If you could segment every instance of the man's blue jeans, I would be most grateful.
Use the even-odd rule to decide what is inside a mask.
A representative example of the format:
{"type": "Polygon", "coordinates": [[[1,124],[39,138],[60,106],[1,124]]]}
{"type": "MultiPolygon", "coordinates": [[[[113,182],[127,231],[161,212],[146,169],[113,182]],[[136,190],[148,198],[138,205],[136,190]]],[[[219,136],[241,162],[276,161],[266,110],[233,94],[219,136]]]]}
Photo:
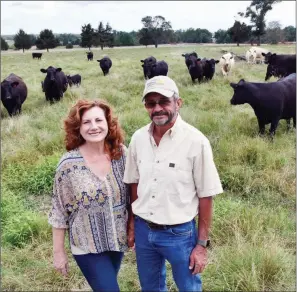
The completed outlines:
{"type": "Polygon", "coordinates": [[[202,284],[200,274],[192,275],[192,270],[189,269],[190,255],[197,242],[197,232],[194,219],[189,222],[181,224],[172,228],[164,229],[151,229],[145,221],[139,217],[135,215],[135,247],[138,272],[142,291],[167,291],[166,282],[166,274],[165,259],[168,260],[171,265],[174,279],[179,291],[202,291],[202,284]]]}
{"type": "Polygon", "coordinates": [[[111,291],[113,292],[120,291],[119,286],[117,280],[117,276],[120,268],[121,262],[124,254],[125,253],[121,252],[110,251],[97,254],[93,254],[91,253],[83,255],[73,255],[78,265],[93,291],[99,292],[100,291],[111,291]]]}

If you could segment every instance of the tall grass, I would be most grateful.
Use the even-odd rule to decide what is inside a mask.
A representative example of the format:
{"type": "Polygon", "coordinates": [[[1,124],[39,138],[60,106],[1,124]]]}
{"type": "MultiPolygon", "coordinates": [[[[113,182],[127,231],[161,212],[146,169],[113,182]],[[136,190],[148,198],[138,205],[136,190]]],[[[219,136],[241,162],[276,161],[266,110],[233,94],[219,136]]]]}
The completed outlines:
{"type": "MultiPolygon", "coordinates": [[[[54,171],[60,157],[65,150],[63,144],[63,121],[70,107],[80,98],[93,99],[102,98],[111,104],[125,132],[125,142],[128,147],[132,135],[136,130],[150,121],[141,101],[141,96],[145,84],[140,60],[151,55],[169,64],[169,76],[176,81],[183,99],[181,115],[184,120],[201,130],[209,139],[212,146],[215,160],[225,192],[215,198],[213,222],[211,231],[212,247],[209,251],[209,263],[203,275],[203,289],[207,291],[290,291],[295,289],[295,240],[296,228],[295,187],[296,183],[295,162],[295,130],[286,131],[285,121],[280,121],[273,144],[266,138],[258,138],[258,125],[253,111],[249,105],[234,106],[229,105],[234,90],[229,86],[229,82],[238,82],[242,77],[247,81],[264,82],[266,66],[237,62],[231,76],[223,78],[218,66],[213,80],[209,83],[193,84],[181,54],[195,50],[199,56],[220,59],[222,46],[202,46],[117,49],[94,50],[94,62],[88,62],[84,50],[72,50],[44,52],[42,60],[33,60],[30,53],[6,53],[1,56],[2,80],[11,73],[21,76],[28,86],[28,97],[23,106],[22,115],[10,119],[5,109],[1,107],[2,142],[1,147],[2,196],[1,205],[2,240],[2,286],[4,290],[56,291],[85,290],[89,288],[72,258],[69,249],[70,271],[68,278],[64,278],[55,272],[52,266],[52,247],[51,230],[46,221],[51,202],[51,193],[54,171]],[[60,102],[50,105],[45,100],[40,83],[46,76],[39,70],[51,65],[62,68],[66,74],[82,74],[82,86],[69,88],[60,102]],[[114,61],[109,75],[104,77],[96,60],[107,54],[114,61]]],[[[126,252],[119,276],[120,291],[140,291],[134,251],[126,252]]],[[[279,53],[295,53],[295,46],[268,46],[271,51],[279,53]]],[[[168,265],[168,291],[177,291],[168,265]]],[[[224,47],[222,48],[243,55],[248,47],[224,47]]]]}

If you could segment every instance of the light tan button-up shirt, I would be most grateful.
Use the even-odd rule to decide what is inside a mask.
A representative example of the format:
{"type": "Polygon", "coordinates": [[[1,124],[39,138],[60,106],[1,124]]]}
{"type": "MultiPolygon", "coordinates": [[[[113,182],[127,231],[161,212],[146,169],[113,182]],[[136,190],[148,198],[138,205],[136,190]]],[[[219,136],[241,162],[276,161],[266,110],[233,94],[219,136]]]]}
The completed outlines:
{"type": "Polygon", "coordinates": [[[166,132],[157,146],[152,135],[153,123],[147,125],[136,131],[133,135],[129,146],[125,169],[124,178],[124,183],[138,183],[138,190],[137,188],[138,199],[133,202],[132,207],[133,213],[145,219],[158,224],[178,224],[190,221],[197,215],[198,211],[199,198],[213,196],[223,192],[218,173],[213,160],[212,150],[208,139],[198,130],[184,121],[178,116],[174,126],[166,132]]]}

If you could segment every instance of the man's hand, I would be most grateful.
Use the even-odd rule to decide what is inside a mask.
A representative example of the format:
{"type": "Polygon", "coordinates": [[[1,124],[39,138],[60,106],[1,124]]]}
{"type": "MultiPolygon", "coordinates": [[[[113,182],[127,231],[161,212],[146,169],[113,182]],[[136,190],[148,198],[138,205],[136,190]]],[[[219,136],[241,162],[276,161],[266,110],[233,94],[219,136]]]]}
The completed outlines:
{"type": "Polygon", "coordinates": [[[207,249],[204,247],[200,245],[196,245],[196,246],[193,250],[190,256],[190,264],[189,269],[193,270],[192,275],[199,274],[197,273],[202,273],[207,263],[207,249]]]}
{"type": "Polygon", "coordinates": [[[67,276],[68,272],[68,259],[65,250],[57,252],[54,252],[53,258],[54,256],[54,268],[63,275],[66,276],[67,276]]]}
{"type": "Polygon", "coordinates": [[[134,232],[134,219],[132,215],[131,218],[129,218],[127,226],[127,232],[128,246],[129,248],[133,248],[134,246],[135,241],[134,232]]]}

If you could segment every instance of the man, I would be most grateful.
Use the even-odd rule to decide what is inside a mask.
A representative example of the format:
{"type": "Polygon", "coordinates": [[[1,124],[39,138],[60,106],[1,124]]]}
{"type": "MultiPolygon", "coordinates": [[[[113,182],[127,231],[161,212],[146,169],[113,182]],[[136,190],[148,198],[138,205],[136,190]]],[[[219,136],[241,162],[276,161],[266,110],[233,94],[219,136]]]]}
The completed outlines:
{"type": "Polygon", "coordinates": [[[174,81],[166,76],[156,76],[146,82],[143,97],[144,104],[152,122],[138,130],[132,136],[128,151],[124,178],[124,182],[131,185],[131,200],[134,217],[130,215],[128,226],[128,246],[133,247],[135,238],[135,247],[138,271],[142,291],[167,291],[166,284],[166,277],[165,258],[171,265],[174,279],[179,291],[202,291],[201,279],[199,274],[204,270],[207,260],[207,253],[208,237],[212,214],[212,196],[223,192],[219,177],[214,163],[210,144],[208,140],[200,131],[183,121],[178,112],[182,104],[178,89],[174,81]],[[199,212],[198,229],[195,228],[195,217],[199,212]]]}

